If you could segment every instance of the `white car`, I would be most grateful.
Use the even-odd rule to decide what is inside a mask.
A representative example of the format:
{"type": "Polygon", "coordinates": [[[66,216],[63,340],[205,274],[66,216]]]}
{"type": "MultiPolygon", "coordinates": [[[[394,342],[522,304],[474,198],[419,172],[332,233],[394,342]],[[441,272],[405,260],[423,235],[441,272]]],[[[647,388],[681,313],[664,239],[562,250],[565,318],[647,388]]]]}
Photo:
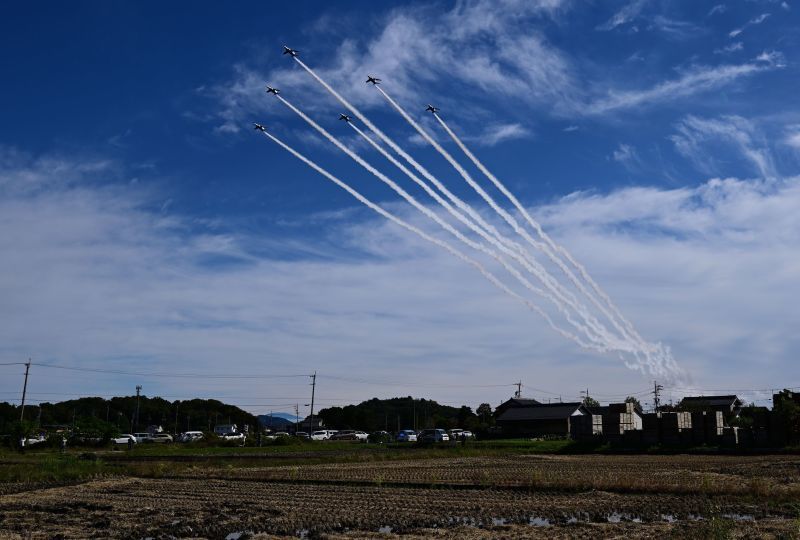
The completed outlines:
{"type": "Polygon", "coordinates": [[[166,433],[154,433],[148,440],[148,442],[157,443],[173,443],[173,437],[166,433]]]}
{"type": "Polygon", "coordinates": [[[369,434],[365,432],[361,431],[357,431],[356,430],[355,435],[358,441],[365,442],[368,440],[369,434]]]}
{"type": "Polygon", "coordinates": [[[133,435],[136,440],[137,443],[140,443],[148,441],[152,438],[151,437],[150,433],[145,432],[141,432],[139,433],[134,433],[133,435]]]}
{"type": "Polygon", "coordinates": [[[220,436],[221,439],[225,441],[242,441],[242,445],[247,437],[242,433],[227,433],[220,436]]]}
{"type": "Polygon", "coordinates": [[[180,442],[188,443],[192,442],[197,441],[203,438],[204,436],[203,432],[199,431],[189,431],[182,433],[179,439],[180,442]]]}
{"type": "Polygon", "coordinates": [[[311,436],[311,440],[329,440],[334,432],[326,430],[323,430],[313,432],[311,436]]]}
{"type": "Polygon", "coordinates": [[[113,439],[112,440],[114,444],[123,445],[127,445],[131,440],[134,444],[139,443],[137,439],[134,435],[130,434],[121,434],[120,436],[113,439]]]}

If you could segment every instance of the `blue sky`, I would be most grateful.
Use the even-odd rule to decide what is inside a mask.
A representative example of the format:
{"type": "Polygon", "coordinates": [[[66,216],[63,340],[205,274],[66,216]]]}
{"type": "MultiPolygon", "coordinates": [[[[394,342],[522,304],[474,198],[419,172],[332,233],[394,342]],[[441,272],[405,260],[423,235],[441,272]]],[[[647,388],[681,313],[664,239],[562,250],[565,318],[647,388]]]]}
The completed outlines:
{"type": "MultiPolygon", "coordinates": [[[[434,227],[262,91],[267,82],[396,180],[405,180],[336,119],[342,109],[280,50],[285,43],[301,50],[302,58],[462,197],[477,205],[478,199],[364,81],[367,73],[383,78],[385,88],[455,155],[458,150],[423,109],[431,102],[480,157],[592,274],[646,339],[667,344],[692,381],[673,385],[675,397],[685,389],[759,389],[800,383],[798,328],[800,113],[797,101],[800,4],[790,1],[686,2],[649,0],[587,3],[565,0],[519,2],[349,3],[248,3],[225,9],[214,3],[30,3],[6,6],[0,24],[0,57],[5,76],[0,89],[0,254],[0,362],[20,359],[142,372],[321,373],[323,404],[411,394],[470,404],[501,401],[520,378],[536,398],[573,398],[587,385],[607,400],[648,389],[651,377],[628,369],[614,356],[581,350],[551,331],[541,320],[491,287],[474,270],[370,213],[342,191],[249,129],[253,120],[404,218],[428,230],[434,227]]],[[[35,399],[54,399],[57,393],[115,394],[142,383],[151,395],[258,396],[238,402],[257,413],[301,400],[306,380],[193,380],[61,372],[41,367],[32,382],[35,399]]],[[[18,368],[1,367],[0,399],[17,399],[18,368]]]]}

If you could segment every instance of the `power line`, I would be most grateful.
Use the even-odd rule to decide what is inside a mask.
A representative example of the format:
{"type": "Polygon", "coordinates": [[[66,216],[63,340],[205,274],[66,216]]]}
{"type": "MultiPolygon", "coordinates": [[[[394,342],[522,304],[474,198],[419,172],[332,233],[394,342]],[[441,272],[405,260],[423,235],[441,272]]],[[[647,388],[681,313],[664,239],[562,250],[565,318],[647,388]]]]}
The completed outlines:
{"type": "Polygon", "coordinates": [[[34,363],[31,365],[42,367],[83,372],[102,373],[146,377],[181,378],[230,379],[251,379],[255,378],[259,379],[272,378],[293,378],[308,377],[308,374],[296,374],[286,375],[266,374],[262,375],[256,374],[239,375],[229,374],[211,374],[189,373],[149,372],[134,372],[119,370],[113,370],[97,368],[86,368],[54,364],[40,363],[34,363]]]}

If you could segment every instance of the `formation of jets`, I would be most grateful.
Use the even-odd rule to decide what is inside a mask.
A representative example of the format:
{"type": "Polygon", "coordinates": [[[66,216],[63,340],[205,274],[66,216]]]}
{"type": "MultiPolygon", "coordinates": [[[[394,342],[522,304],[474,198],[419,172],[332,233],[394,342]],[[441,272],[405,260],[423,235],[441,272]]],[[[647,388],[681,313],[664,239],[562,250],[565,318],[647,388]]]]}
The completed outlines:
{"type": "MultiPolygon", "coordinates": [[[[289,55],[292,57],[297,57],[300,52],[285,45],[283,47],[283,55],[289,55]]],[[[372,83],[374,86],[380,84],[381,79],[370,75],[369,74],[365,83],[372,83]]],[[[270,86],[266,86],[266,92],[276,95],[280,93],[279,89],[270,86]]],[[[339,115],[339,120],[343,120],[349,123],[353,119],[348,115],[343,113],[339,115]]],[[[263,132],[267,129],[262,125],[257,123],[253,123],[254,129],[263,132]]],[[[435,114],[439,109],[429,104],[425,110],[435,114]]]]}

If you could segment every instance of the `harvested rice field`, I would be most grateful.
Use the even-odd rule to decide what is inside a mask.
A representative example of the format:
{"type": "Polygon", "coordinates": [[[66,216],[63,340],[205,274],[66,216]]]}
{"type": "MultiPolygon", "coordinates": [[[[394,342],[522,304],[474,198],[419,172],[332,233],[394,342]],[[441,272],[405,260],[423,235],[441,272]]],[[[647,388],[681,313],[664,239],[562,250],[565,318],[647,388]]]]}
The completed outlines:
{"type": "Polygon", "coordinates": [[[0,493],[0,538],[270,538],[274,537],[381,538],[792,538],[800,536],[800,459],[793,456],[582,456],[517,455],[504,457],[449,457],[324,464],[317,463],[268,466],[251,459],[247,464],[205,463],[172,467],[164,460],[151,467],[63,485],[39,483],[7,483],[0,493]]]}

